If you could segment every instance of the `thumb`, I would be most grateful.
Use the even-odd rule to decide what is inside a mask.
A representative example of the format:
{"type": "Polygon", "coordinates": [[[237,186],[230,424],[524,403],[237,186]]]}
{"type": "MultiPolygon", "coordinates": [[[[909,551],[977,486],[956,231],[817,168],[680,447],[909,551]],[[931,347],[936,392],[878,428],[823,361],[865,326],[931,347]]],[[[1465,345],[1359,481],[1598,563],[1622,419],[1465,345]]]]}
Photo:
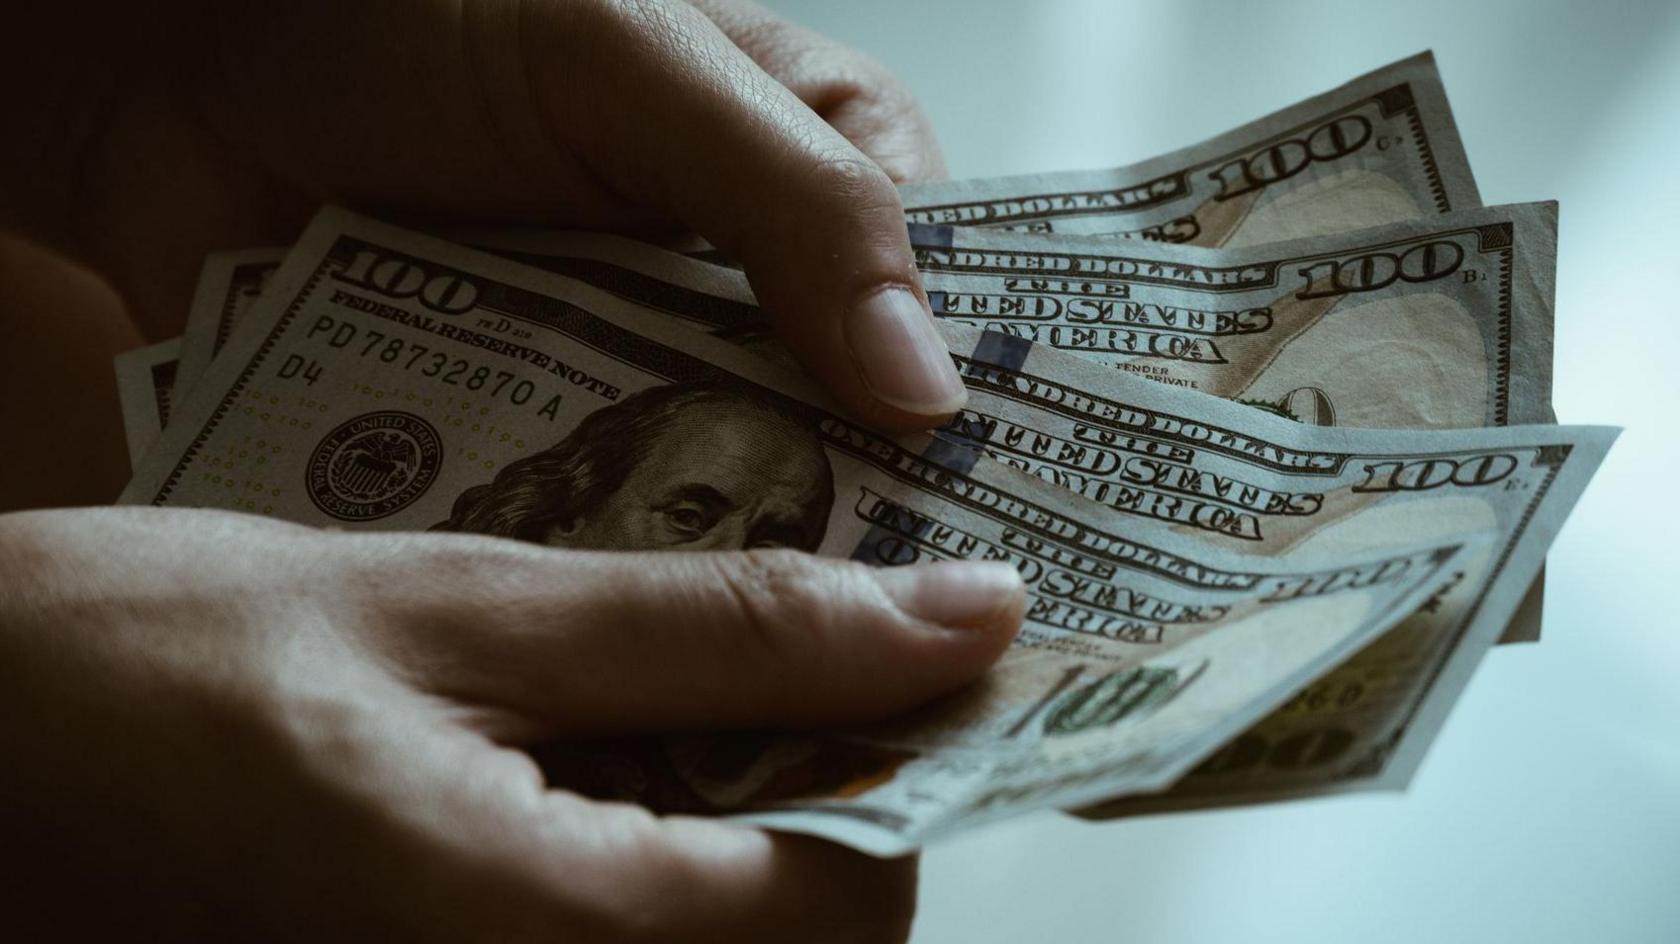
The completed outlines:
{"type": "Polygon", "coordinates": [[[375,609],[397,620],[388,646],[425,687],[470,706],[487,707],[510,735],[594,734],[768,725],[808,726],[891,717],[981,675],[1014,638],[1026,604],[1020,575],[1008,564],[964,561],[878,569],[789,551],[630,554],[565,552],[488,539],[432,536],[402,552],[408,580],[381,563],[380,584],[390,589],[375,609]]]}
{"type": "MultiPolygon", "coordinates": [[[[549,108],[555,119],[583,128],[584,160],[619,192],[666,212],[742,262],[752,286],[786,347],[856,415],[874,425],[895,430],[927,427],[960,408],[967,396],[934,323],[918,277],[897,191],[886,173],[726,38],[706,16],[682,3],[604,4],[594,9],[607,20],[580,31],[572,24],[557,24],[567,36],[586,35],[613,54],[588,57],[591,107],[549,108]]],[[[575,58],[543,88],[574,89],[579,66],[575,58]]]]}

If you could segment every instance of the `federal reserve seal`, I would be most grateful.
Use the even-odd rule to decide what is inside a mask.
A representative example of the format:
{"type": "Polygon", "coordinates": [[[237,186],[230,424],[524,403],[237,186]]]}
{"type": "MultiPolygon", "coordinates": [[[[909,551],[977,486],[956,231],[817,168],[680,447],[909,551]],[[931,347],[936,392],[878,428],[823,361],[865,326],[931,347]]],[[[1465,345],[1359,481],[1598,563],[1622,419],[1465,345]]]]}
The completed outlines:
{"type": "Polygon", "coordinates": [[[441,460],[441,440],[435,428],[419,416],[399,411],[371,412],[352,419],[332,430],[311,453],[307,468],[307,492],[316,506],[331,517],[346,521],[370,521],[389,516],[416,501],[435,481],[441,460]]]}

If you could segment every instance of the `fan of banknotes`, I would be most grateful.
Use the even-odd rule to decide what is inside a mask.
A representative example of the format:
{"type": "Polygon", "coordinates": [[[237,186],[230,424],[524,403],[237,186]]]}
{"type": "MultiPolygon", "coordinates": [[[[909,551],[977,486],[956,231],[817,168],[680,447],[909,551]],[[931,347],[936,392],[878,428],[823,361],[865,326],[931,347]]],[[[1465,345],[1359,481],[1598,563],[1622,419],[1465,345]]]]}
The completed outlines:
{"type": "Polygon", "coordinates": [[[598,234],[497,230],[420,233],[326,208],[293,247],[218,253],[207,260],[184,337],[117,360],[135,472],[124,502],[232,509],[339,528],[458,530],[634,549],[635,541],[598,496],[601,488],[654,490],[709,482],[713,463],[747,457],[799,512],[782,543],[880,565],[965,557],[1011,561],[1029,583],[1031,608],[1018,642],[982,684],[905,719],[849,731],[656,738],[538,756],[556,784],[674,811],[732,816],[889,855],[992,819],[1048,807],[1103,817],[1405,785],[1484,652],[1501,639],[1537,639],[1543,555],[1615,437],[1614,429],[1556,425],[1550,404],[1556,204],[1482,207],[1431,56],[1402,61],[1204,143],[1125,168],[908,186],[902,192],[922,278],[970,396],[966,410],[934,434],[892,437],[855,424],[777,354],[743,276],[725,260],[598,234]],[[706,449],[657,448],[676,429],[706,449]]]}

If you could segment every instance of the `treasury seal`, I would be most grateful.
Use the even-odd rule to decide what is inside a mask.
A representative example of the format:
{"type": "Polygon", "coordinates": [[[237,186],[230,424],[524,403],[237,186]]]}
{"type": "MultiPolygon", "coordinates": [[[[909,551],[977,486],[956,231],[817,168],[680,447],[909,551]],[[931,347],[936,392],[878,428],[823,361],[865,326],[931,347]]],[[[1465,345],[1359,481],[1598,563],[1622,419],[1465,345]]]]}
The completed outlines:
{"type": "Polygon", "coordinates": [[[367,413],[342,423],[326,435],[311,454],[306,471],[307,491],[314,504],[327,515],[343,521],[370,521],[389,516],[416,501],[435,481],[441,460],[441,440],[435,428],[418,416],[397,410],[367,413]]]}

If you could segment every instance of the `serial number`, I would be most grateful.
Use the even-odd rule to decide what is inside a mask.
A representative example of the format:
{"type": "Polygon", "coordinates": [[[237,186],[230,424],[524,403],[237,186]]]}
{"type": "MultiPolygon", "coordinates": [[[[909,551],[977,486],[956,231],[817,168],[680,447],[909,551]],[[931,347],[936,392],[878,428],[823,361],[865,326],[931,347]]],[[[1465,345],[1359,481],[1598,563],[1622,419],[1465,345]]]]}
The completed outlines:
{"type": "MultiPolygon", "coordinates": [[[[350,352],[361,358],[378,361],[448,386],[458,387],[519,406],[529,404],[538,392],[536,384],[505,369],[496,369],[469,359],[434,350],[425,344],[399,336],[341,321],[322,315],[306,333],[306,339],[321,340],[331,348],[350,352]]],[[[290,354],[277,370],[281,379],[300,379],[311,386],[323,376],[324,368],[319,362],[299,354],[290,354]]],[[[552,402],[545,410],[552,411],[552,402]]]]}

